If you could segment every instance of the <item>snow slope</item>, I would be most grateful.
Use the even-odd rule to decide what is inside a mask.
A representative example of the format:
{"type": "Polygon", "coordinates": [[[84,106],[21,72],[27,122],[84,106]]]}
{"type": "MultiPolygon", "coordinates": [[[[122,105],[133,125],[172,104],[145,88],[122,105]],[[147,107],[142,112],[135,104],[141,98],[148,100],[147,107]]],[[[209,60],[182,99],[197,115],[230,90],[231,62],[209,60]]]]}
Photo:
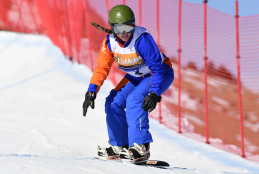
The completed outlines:
{"type": "Polygon", "coordinates": [[[117,174],[122,173],[148,173],[152,174],[163,173],[180,173],[184,174],[195,173],[205,174],[210,173],[259,173],[259,163],[248,161],[236,155],[230,154],[210,146],[182,136],[151,119],[150,128],[154,141],[151,145],[151,159],[159,159],[171,163],[171,170],[166,170],[136,166],[128,164],[110,161],[101,161],[91,159],[97,154],[96,149],[98,144],[107,146],[108,137],[106,130],[104,107],[105,98],[113,87],[112,83],[107,80],[98,95],[96,101],[96,110],[89,109],[86,117],[82,117],[82,104],[92,73],[87,67],[66,60],[59,48],[53,45],[47,37],[43,36],[13,33],[0,31],[0,174],[21,174],[25,173],[38,174],[60,173],[64,174],[109,173],[117,174]]]}

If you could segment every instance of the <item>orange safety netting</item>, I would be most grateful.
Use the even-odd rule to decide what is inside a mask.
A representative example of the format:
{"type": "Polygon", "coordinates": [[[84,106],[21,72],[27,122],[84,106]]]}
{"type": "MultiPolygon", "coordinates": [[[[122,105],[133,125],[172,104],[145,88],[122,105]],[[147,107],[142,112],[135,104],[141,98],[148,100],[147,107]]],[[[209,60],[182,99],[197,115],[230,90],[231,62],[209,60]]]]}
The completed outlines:
{"type": "MultiPolygon", "coordinates": [[[[88,22],[93,21],[104,27],[109,28],[107,18],[109,9],[118,4],[125,4],[131,7],[135,14],[136,24],[147,28],[159,46],[160,50],[171,59],[175,73],[175,80],[169,89],[162,95],[163,99],[160,106],[150,116],[158,120],[166,126],[187,136],[239,155],[248,159],[259,161],[259,49],[259,16],[238,17],[238,7],[236,2],[236,16],[228,15],[207,6],[205,1],[201,4],[193,4],[178,0],[133,0],[129,1],[117,0],[21,0],[0,0],[0,29],[18,32],[44,34],[48,36],[62,51],[69,59],[86,65],[93,70],[97,63],[96,61],[102,40],[107,34],[91,26],[88,22]]],[[[112,67],[109,77],[116,85],[124,75],[117,67],[112,67]]]]}

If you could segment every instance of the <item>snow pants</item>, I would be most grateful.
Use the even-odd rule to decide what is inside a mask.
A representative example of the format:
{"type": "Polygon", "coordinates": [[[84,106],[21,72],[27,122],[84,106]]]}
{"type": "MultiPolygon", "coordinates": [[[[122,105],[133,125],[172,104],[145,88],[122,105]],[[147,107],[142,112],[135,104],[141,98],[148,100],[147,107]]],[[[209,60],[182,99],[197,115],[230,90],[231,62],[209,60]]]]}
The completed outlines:
{"type": "MultiPolygon", "coordinates": [[[[151,77],[146,77],[141,81],[137,84],[129,82],[118,91],[112,90],[109,95],[106,99],[105,105],[106,119],[109,138],[110,144],[116,146],[122,146],[126,145],[133,146],[133,143],[142,144],[153,142],[151,134],[149,131],[149,125],[148,112],[143,110],[143,101],[145,97],[149,94],[150,84],[151,77]]],[[[162,85],[161,94],[167,90],[173,82],[174,78],[174,73],[172,68],[165,73],[164,78],[162,85]]]]}

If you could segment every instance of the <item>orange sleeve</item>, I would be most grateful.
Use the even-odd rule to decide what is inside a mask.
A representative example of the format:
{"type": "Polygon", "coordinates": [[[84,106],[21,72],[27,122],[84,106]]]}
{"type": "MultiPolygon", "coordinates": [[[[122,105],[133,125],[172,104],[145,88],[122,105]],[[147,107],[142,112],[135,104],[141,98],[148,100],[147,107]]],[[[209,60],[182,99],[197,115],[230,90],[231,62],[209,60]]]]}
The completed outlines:
{"type": "Polygon", "coordinates": [[[90,84],[94,84],[98,86],[97,91],[98,92],[104,81],[107,77],[111,68],[113,62],[114,62],[113,54],[111,51],[110,52],[107,44],[107,40],[106,36],[104,40],[102,43],[99,54],[97,60],[97,66],[96,66],[93,74],[90,81],[90,84]]]}

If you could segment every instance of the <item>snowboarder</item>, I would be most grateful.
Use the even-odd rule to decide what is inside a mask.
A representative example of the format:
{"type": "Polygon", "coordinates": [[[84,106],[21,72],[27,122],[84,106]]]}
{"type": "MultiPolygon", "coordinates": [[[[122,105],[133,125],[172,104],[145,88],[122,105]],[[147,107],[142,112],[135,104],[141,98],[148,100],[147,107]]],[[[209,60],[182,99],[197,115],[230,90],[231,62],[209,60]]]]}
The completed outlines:
{"type": "Polygon", "coordinates": [[[106,148],[98,146],[98,155],[108,159],[112,159],[117,158],[123,161],[130,161],[134,162],[149,159],[150,155],[150,143],[153,142],[151,134],[149,131],[149,123],[148,112],[153,111],[156,107],[157,103],[161,101],[161,94],[167,90],[174,80],[174,73],[169,58],[162,54],[149,32],[145,28],[135,25],[135,19],[133,11],[127,5],[116,5],[109,11],[108,19],[111,29],[107,29],[93,22],[92,25],[108,33],[103,42],[97,60],[98,65],[96,66],[90,82],[90,84],[85,96],[85,100],[83,104],[83,116],[85,116],[89,106],[94,110],[94,101],[99,90],[107,76],[114,60],[119,69],[127,73],[115,88],[111,90],[110,95],[106,98],[105,107],[106,118],[110,147],[106,148]]]}

